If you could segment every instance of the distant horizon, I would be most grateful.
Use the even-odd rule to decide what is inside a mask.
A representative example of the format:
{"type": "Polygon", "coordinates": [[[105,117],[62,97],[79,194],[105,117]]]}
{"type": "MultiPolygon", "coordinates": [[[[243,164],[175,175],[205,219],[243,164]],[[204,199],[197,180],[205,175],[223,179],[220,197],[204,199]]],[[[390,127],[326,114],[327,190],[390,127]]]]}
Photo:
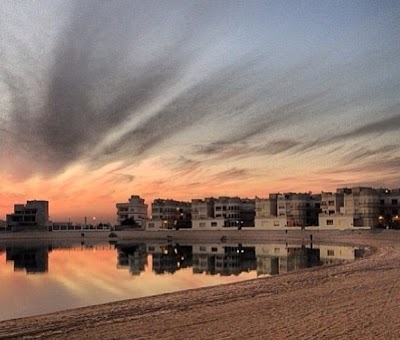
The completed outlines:
{"type": "MultiPolygon", "coordinates": [[[[150,215],[151,209],[151,204],[156,199],[168,199],[187,202],[190,202],[194,199],[199,199],[225,197],[238,197],[244,199],[268,198],[270,194],[301,193],[309,193],[317,195],[324,193],[335,192],[339,189],[347,188],[366,187],[371,187],[375,189],[379,189],[400,190],[400,183],[398,187],[374,186],[357,184],[355,185],[351,185],[339,186],[333,189],[329,190],[324,189],[316,191],[310,190],[284,190],[272,191],[264,195],[230,195],[218,194],[202,196],[203,197],[198,196],[185,198],[180,198],[164,195],[156,195],[149,200],[148,198],[136,193],[132,193],[124,199],[112,203],[113,213],[103,214],[92,214],[80,215],[66,214],[62,212],[52,213],[52,204],[51,200],[41,197],[26,199],[23,201],[15,202],[10,205],[10,210],[4,214],[4,219],[0,218],[0,220],[6,221],[5,220],[6,215],[12,213],[15,204],[26,204],[27,201],[40,200],[49,201],[49,210],[50,216],[49,220],[53,222],[61,222],[84,223],[86,217],[88,224],[95,218],[96,223],[115,223],[117,218],[116,217],[117,210],[115,206],[118,203],[128,203],[129,199],[132,195],[137,195],[144,199],[146,204],[148,204],[148,212],[150,215]]],[[[89,208],[87,211],[90,212],[89,208]]]]}

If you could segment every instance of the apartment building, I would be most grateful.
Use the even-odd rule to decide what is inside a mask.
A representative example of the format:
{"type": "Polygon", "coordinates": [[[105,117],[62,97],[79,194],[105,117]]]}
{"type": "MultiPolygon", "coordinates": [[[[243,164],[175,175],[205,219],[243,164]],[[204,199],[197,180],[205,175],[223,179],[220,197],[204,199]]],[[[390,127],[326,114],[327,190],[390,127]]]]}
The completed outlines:
{"type": "Polygon", "coordinates": [[[211,197],[212,198],[198,199],[192,199],[191,203],[191,207],[192,219],[195,220],[206,219],[215,217],[214,208],[214,207],[216,200],[215,198],[211,197]]]}
{"type": "Polygon", "coordinates": [[[255,199],[244,199],[237,197],[223,197],[215,198],[207,198],[203,200],[196,199],[192,201],[192,225],[193,229],[209,230],[215,230],[233,227],[231,228],[254,227],[255,205],[255,199]]]}
{"type": "Polygon", "coordinates": [[[276,194],[270,194],[268,199],[256,198],[256,208],[255,227],[258,229],[278,229],[294,227],[316,226],[318,223],[318,215],[321,210],[321,195],[314,195],[310,193],[281,193],[276,194]]]}
{"type": "Polygon", "coordinates": [[[400,210],[400,190],[376,189],[369,187],[354,187],[352,188],[344,188],[338,189],[336,193],[323,193],[323,207],[329,207],[323,210],[319,217],[319,225],[323,228],[337,228],[341,229],[363,227],[372,227],[380,225],[385,225],[389,226],[398,222],[399,218],[398,214],[400,210]],[[329,204],[336,200],[335,206],[329,204]]]}
{"type": "Polygon", "coordinates": [[[379,208],[378,225],[383,226],[392,226],[400,229],[400,189],[378,189],[379,197],[379,208]]]}
{"type": "Polygon", "coordinates": [[[21,227],[29,227],[27,228],[36,227],[34,228],[43,227],[47,227],[49,223],[49,202],[44,200],[30,200],[25,204],[14,204],[14,213],[6,215],[6,224],[7,228],[15,229],[21,227]]]}
{"type": "Polygon", "coordinates": [[[191,205],[192,217],[192,229],[211,230],[219,230],[225,227],[225,222],[224,218],[220,215],[217,219],[215,216],[215,204],[217,199],[212,197],[211,198],[199,199],[192,199],[191,205]]]}
{"type": "Polygon", "coordinates": [[[234,197],[219,197],[216,201],[214,205],[214,214],[215,218],[223,218],[225,227],[236,227],[240,228],[245,227],[254,227],[255,207],[255,200],[246,198],[234,197]]]}
{"type": "Polygon", "coordinates": [[[152,220],[161,220],[163,224],[163,228],[170,229],[191,228],[191,202],[178,201],[170,199],[163,199],[159,198],[154,200],[152,204],[152,220]]]}
{"type": "MultiPolygon", "coordinates": [[[[345,229],[354,227],[354,214],[351,212],[345,210],[344,195],[351,195],[351,189],[347,188],[342,188],[333,193],[331,192],[323,192],[321,200],[321,207],[322,211],[319,215],[319,225],[321,228],[334,229],[345,229]]],[[[354,207],[354,201],[350,204],[354,207]]],[[[350,196],[347,201],[350,202],[350,196]]]]}
{"type": "Polygon", "coordinates": [[[132,195],[129,199],[127,203],[116,203],[117,213],[117,223],[120,224],[129,219],[131,219],[141,226],[144,220],[148,218],[148,205],[146,204],[144,199],[137,195],[132,195]]]}

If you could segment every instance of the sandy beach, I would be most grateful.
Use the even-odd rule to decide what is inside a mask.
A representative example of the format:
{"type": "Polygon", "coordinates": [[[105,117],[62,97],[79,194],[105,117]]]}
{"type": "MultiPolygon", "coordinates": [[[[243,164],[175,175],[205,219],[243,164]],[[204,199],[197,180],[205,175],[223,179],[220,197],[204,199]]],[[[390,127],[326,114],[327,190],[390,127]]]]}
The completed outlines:
{"type": "MultiPolygon", "coordinates": [[[[174,293],[83,308],[34,317],[0,322],[0,339],[29,339],[40,338],[63,339],[199,339],[238,339],[244,338],[267,339],[346,339],[350,338],[373,339],[400,339],[400,320],[398,313],[400,306],[400,233],[388,230],[378,232],[372,231],[313,232],[315,241],[354,244],[368,246],[372,251],[364,258],[348,264],[307,269],[302,271],[237,283],[174,293]]],[[[240,235],[250,239],[281,240],[285,239],[294,240],[308,239],[308,233],[250,233],[240,235]]],[[[228,237],[232,239],[240,236],[232,232],[228,237]]],[[[186,233],[181,233],[175,237],[187,238],[186,233]]]]}

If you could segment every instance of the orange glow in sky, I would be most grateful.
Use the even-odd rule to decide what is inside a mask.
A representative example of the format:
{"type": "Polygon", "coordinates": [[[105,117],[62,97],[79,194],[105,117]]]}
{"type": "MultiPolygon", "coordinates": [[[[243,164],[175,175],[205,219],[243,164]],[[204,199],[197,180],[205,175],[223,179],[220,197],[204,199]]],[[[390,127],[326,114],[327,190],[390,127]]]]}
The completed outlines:
{"type": "Polygon", "coordinates": [[[185,200],[214,196],[266,197],[269,193],[330,191],[346,186],[399,187],[400,149],[400,110],[399,95],[400,63],[398,46],[400,2],[393,1],[341,2],[341,6],[329,1],[296,3],[252,1],[245,5],[240,1],[216,2],[188,1],[122,1],[118,7],[106,2],[88,1],[6,1],[0,5],[0,28],[4,38],[0,42],[0,218],[13,211],[13,205],[30,199],[49,200],[51,220],[82,222],[95,216],[97,222],[115,222],[117,202],[126,202],[131,195],[141,195],[149,205],[155,197],[185,200]]]}

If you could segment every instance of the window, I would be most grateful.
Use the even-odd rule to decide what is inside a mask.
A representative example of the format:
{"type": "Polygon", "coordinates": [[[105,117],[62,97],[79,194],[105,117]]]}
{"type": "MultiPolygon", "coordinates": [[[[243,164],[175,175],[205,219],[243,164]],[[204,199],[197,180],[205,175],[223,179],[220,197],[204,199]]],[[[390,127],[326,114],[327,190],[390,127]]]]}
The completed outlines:
{"type": "Polygon", "coordinates": [[[216,209],[216,211],[221,211],[221,207],[219,206],[217,206],[216,209]]]}
{"type": "Polygon", "coordinates": [[[332,219],[328,219],[326,222],[327,225],[333,225],[334,224],[332,219]]]}
{"type": "Polygon", "coordinates": [[[154,228],[154,223],[149,223],[148,227],[150,228],[154,228]]]}
{"type": "Polygon", "coordinates": [[[280,226],[280,222],[278,221],[274,221],[274,226],[280,226]]]}
{"type": "Polygon", "coordinates": [[[385,204],[385,200],[383,199],[380,200],[380,205],[384,205],[385,204]]]}
{"type": "Polygon", "coordinates": [[[216,247],[212,247],[211,250],[213,252],[217,252],[217,248],[216,247]]]}
{"type": "Polygon", "coordinates": [[[204,222],[200,222],[199,225],[199,227],[206,227],[206,223],[204,222]]]}
{"type": "Polygon", "coordinates": [[[396,199],[392,199],[392,205],[397,205],[398,204],[398,200],[396,199]]]}
{"type": "Polygon", "coordinates": [[[200,248],[200,251],[206,251],[206,247],[204,246],[200,246],[199,250],[200,248]]]}
{"type": "Polygon", "coordinates": [[[330,256],[334,256],[334,250],[327,250],[327,255],[330,256]]]}
{"type": "Polygon", "coordinates": [[[336,203],[332,200],[330,200],[329,202],[328,200],[328,205],[332,206],[333,205],[336,203]]]}
{"type": "Polygon", "coordinates": [[[155,251],[155,247],[153,246],[149,246],[148,250],[151,251],[155,251]]]}
{"type": "Polygon", "coordinates": [[[211,227],[217,227],[217,222],[211,222],[211,227]]]}

